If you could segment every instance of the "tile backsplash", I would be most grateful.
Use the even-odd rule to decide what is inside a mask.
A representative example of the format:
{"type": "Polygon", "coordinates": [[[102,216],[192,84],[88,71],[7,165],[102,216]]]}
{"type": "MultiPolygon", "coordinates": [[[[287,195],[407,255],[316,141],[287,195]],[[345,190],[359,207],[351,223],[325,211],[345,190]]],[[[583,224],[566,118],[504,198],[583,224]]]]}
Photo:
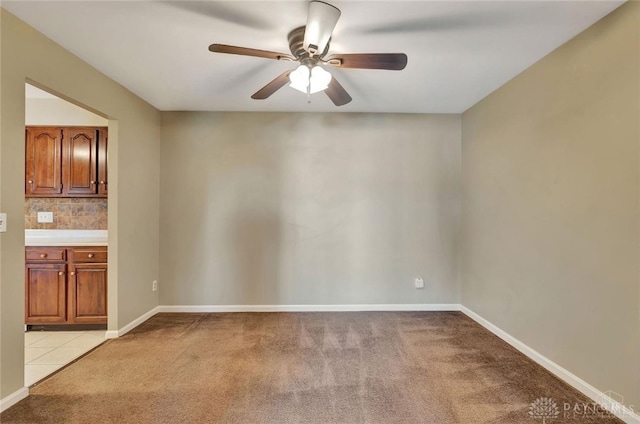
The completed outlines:
{"type": "Polygon", "coordinates": [[[107,199],[103,198],[25,198],[25,229],[72,229],[107,230],[107,199]],[[37,212],[53,212],[53,223],[37,223],[37,212]]]}

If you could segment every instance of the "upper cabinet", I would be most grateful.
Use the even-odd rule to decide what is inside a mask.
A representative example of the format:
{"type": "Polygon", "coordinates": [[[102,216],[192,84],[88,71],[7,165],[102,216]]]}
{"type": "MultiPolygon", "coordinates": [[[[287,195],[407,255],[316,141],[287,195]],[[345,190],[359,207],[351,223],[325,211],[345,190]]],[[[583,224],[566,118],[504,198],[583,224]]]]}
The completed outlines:
{"type": "Polygon", "coordinates": [[[98,194],[102,197],[107,197],[108,193],[108,183],[107,185],[108,177],[107,154],[107,148],[108,134],[106,128],[104,128],[101,134],[101,138],[98,144],[98,165],[97,163],[98,171],[98,194]]]}
{"type": "Polygon", "coordinates": [[[26,127],[26,170],[25,193],[26,197],[107,197],[107,149],[108,133],[106,127],[26,127]]]}
{"type": "Polygon", "coordinates": [[[63,189],[67,196],[92,196],[97,194],[97,149],[99,133],[98,129],[84,128],[66,128],[62,130],[63,134],[63,189]]]}
{"type": "Polygon", "coordinates": [[[25,187],[27,196],[60,196],[62,192],[62,132],[60,128],[27,128],[26,133],[26,185],[25,187]]]}

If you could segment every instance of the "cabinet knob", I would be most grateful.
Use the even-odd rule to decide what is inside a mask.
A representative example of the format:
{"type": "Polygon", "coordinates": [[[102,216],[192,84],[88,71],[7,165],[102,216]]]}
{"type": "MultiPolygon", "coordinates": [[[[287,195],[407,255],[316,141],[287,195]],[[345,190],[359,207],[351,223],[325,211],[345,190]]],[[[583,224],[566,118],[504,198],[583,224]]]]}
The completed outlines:
{"type": "Polygon", "coordinates": [[[46,258],[48,255],[46,253],[42,253],[41,255],[40,253],[40,258],[46,258]]]}
{"type": "Polygon", "coordinates": [[[33,184],[33,181],[32,180],[28,180],[29,185],[30,184],[33,184]]]}
{"type": "Polygon", "coordinates": [[[59,271],[58,275],[60,276],[64,275],[64,272],[60,271],[59,271]]]}
{"type": "Polygon", "coordinates": [[[90,181],[90,184],[93,185],[95,184],[95,181],[90,181]]]}
{"type": "Polygon", "coordinates": [[[89,255],[88,253],[88,258],[93,258],[94,256],[94,254],[90,253],[89,255]]]}
{"type": "Polygon", "coordinates": [[[75,275],[75,272],[71,271],[73,272],[70,272],[71,277],[72,276],[75,275]]]}
{"type": "Polygon", "coordinates": [[[106,182],[102,180],[101,179],[100,184],[104,185],[105,183],[106,182]]]}

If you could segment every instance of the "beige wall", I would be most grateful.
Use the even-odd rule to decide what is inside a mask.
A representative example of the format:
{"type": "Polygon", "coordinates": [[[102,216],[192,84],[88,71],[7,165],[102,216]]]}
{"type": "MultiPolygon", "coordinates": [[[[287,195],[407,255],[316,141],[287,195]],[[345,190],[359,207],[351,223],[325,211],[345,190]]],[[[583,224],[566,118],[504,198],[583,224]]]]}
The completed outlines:
{"type": "Polygon", "coordinates": [[[110,168],[109,227],[110,261],[109,328],[116,329],[156,306],[158,296],[150,290],[152,280],[158,277],[159,165],[160,115],[158,111],[7,12],[0,9],[0,175],[0,211],[8,213],[8,231],[0,235],[0,399],[23,387],[24,271],[24,158],[25,82],[50,89],[61,98],[70,99],[109,118],[110,139],[109,164],[110,168]]]}
{"type": "Polygon", "coordinates": [[[625,403],[640,406],[639,180],[640,54],[640,4],[630,1],[493,93],[463,114],[462,181],[463,192],[462,245],[462,304],[599,389],[624,395],[625,403]]]}
{"type": "Polygon", "coordinates": [[[57,125],[76,126],[108,126],[108,120],[62,99],[50,98],[27,98],[25,110],[25,125],[57,125]]]}
{"type": "Polygon", "coordinates": [[[451,115],[413,115],[177,112],[163,114],[162,136],[161,263],[161,305],[245,305],[459,303],[457,233],[459,223],[460,117],[451,115]],[[414,277],[421,276],[427,281],[425,290],[414,289],[414,277]]]}

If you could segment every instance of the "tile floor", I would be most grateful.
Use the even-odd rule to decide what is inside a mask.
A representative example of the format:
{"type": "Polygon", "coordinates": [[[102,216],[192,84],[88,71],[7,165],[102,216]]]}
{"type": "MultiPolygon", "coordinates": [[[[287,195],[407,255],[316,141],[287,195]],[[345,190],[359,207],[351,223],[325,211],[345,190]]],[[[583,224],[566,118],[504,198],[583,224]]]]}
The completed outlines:
{"type": "Polygon", "coordinates": [[[25,386],[31,386],[105,341],[105,331],[31,331],[25,333],[25,386]]]}

